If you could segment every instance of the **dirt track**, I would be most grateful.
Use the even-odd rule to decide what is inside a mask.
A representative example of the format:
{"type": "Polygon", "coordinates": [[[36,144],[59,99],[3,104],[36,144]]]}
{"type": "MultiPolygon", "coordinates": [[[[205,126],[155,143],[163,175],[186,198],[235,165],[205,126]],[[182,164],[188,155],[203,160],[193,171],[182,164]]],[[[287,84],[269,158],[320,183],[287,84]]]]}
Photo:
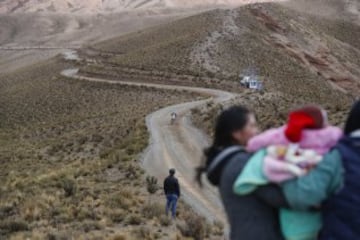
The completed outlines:
{"type": "MultiPolygon", "coordinates": [[[[209,96],[209,99],[184,103],[163,108],[151,114],[146,117],[146,122],[151,135],[150,143],[143,156],[143,165],[149,175],[155,176],[160,180],[167,176],[169,168],[173,167],[177,169],[177,173],[182,189],[182,194],[186,202],[190,204],[198,213],[204,216],[209,220],[219,220],[225,223],[226,220],[217,191],[206,182],[203,189],[200,189],[194,181],[194,168],[199,165],[202,153],[202,149],[208,144],[208,140],[205,135],[193,126],[189,118],[190,109],[205,104],[209,101],[220,102],[227,101],[235,97],[235,94],[218,90],[202,88],[185,87],[177,86],[176,89],[181,90],[190,91],[209,96]],[[170,125],[170,114],[175,111],[179,116],[175,124],[170,125]]],[[[142,83],[126,82],[78,76],[76,69],[63,70],[62,75],[81,80],[96,82],[104,82],[110,84],[118,84],[138,86],[144,86],[165,89],[174,89],[174,86],[166,85],[142,83]]]]}

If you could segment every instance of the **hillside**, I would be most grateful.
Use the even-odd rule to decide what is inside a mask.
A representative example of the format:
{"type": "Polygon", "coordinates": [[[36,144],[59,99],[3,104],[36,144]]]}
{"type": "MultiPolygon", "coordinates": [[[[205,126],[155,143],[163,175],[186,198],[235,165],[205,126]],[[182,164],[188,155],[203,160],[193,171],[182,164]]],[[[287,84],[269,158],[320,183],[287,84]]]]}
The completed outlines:
{"type": "Polygon", "coordinates": [[[188,8],[221,5],[236,5],[254,2],[259,2],[261,1],[247,0],[200,0],[196,1],[184,0],[114,0],[68,0],[64,1],[50,0],[45,1],[41,0],[2,0],[0,3],[0,13],[36,12],[64,12],[68,13],[73,12],[73,13],[105,12],[115,12],[139,9],[169,8],[188,8]]]}
{"type": "Polygon", "coordinates": [[[0,75],[0,159],[2,166],[0,173],[1,186],[0,191],[0,231],[1,239],[166,239],[186,239],[181,236],[209,236],[213,239],[222,234],[222,225],[209,227],[207,222],[181,201],[178,210],[178,220],[176,225],[164,216],[163,197],[159,183],[147,183],[145,172],[141,167],[139,154],[147,146],[149,137],[145,125],[144,116],[164,106],[197,99],[198,95],[181,91],[166,91],[148,87],[116,86],[104,83],[83,82],[60,76],[58,72],[72,65],[56,58],[49,61],[30,66],[11,74],[0,75]],[[147,190],[149,186],[156,190],[151,196],[147,190]]]}
{"type": "MultiPolygon", "coordinates": [[[[86,73],[108,75],[122,77],[140,76],[155,81],[171,81],[180,84],[200,85],[242,91],[238,83],[238,75],[251,69],[264,79],[265,93],[285,111],[294,105],[310,102],[318,103],[337,110],[346,109],[352,98],[360,93],[360,43],[360,26],[354,23],[354,14],[348,12],[344,5],[339,6],[339,2],[330,1],[325,4],[323,1],[313,1],[313,7],[326,8],[336,11],[342,8],[343,18],[336,17],[332,18],[324,12],[320,15],[306,12],[306,5],[269,3],[248,5],[232,10],[215,10],[111,40],[93,46],[91,48],[112,53],[102,57],[95,54],[91,57],[98,59],[97,64],[89,64],[81,70],[86,73]]],[[[309,4],[309,0],[302,3],[309,4]]]]}
{"type": "MultiPolygon", "coordinates": [[[[263,129],[283,124],[289,109],[297,105],[311,102],[320,104],[328,110],[331,124],[342,125],[352,99],[360,95],[360,33],[358,1],[324,0],[300,0],[284,3],[259,3],[231,9],[222,8],[195,14],[199,10],[177,11],[177,6],[194,8],[197,4],[210,6],[238,1],[209,1],[155,0],[142,1],[90,0],[45,1],[35,0],[0,0],[0,31],[0,72],[0,161],[2,165],[0,172],[0,238],[17,239],[223,239],[224,224],[216,221],[211,225],[180,201],[177,221],[173,224],[163,213],[163,197],[158,185],[146,179],[145,170],[140,166],[141,153],[148,144],[149,135],[145,126],[145,116],[166,106],[201,99],[198,94],[176,89],[177,85],[216,88],[238,93],[237,97],[222,105],[210,101],[203,107],[193,109],[191,117],[195,125],[209,134],[218,111],[231,104],[245,104],[255,111],[263,129]],[[248,90],[239,85],[239,74],[254,72],[264,81],[263,91],[248,90]],[[19,68],[25,56],[35,62],[69,50],[75,47],[80,59],[65,61],[61,55],[46,61],[19,68]],[[105,83],[105,80],[169,84],[174,90],[105,83]],[[60,75],[61,70],[79,68],[79,74],[103,80],[102,82],[86,81],[60,75]],[[22,46],[59,46],[54,50],[15,50],[22,46]],[[109,14],[102,13],[134,9],[137,11],[109,14]],[[11,60],[9,65],[3,55],[11,60]],[[168,11],[164,7],[176,7],[168,11]],[[16,71],[9,66],[17,66],[16,71]]],[[[159,135],[164,141],[184,143],[189,151],[181,155],[182,143],[170,149],[160,143],[161,155],[156,160],[178,161],[181,166],[178,176],[189,169],[185,162],[199,163],[201,151],[194,151],[205,145],[205,136],[200,142],[181,131],[186,125],[164,128],[169,134],[159,135]]],[[[179,122],[188,122],[188,110],[179,113],[179,122]]],[[[157,117],[167,125],[168,111],[157,117]]]]}

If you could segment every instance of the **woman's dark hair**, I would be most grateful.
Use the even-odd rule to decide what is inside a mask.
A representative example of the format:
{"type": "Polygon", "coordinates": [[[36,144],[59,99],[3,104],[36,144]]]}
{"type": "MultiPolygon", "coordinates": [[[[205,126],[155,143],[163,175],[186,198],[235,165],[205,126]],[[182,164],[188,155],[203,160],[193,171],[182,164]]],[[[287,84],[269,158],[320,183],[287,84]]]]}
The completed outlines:
{"type": "Polygon", "coordinates": [[[360,100],[359,100],[357,101],[356,101],[351,110],[349,114],[348,118],[346,122],[344,131],[346,135],[350,135],[353,132],[357,130],[360,130],[360,100]]]}
{"type": "Polygon", "coordinates": [[[244,106],[233,106],[221,112],[216,121],[214,132],[213,142],[212,145],[204,150],[205,160],[205,164],[201,166],[196,169],[196,179],[200,186],[202,185],[201,179],[202,173],[206,172],[207,168],[215,157],[224,149],[235,144],[234,140],[232,135],[234,131],[243,129],[246,125],[248,121],[249,116],[252,112],[244,106]]]}

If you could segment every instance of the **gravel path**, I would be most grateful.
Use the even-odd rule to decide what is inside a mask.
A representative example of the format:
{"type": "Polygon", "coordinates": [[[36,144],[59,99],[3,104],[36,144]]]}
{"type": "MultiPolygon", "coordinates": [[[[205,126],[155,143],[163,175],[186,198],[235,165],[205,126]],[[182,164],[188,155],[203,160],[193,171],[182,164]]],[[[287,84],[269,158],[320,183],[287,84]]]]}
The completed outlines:
{"type": "MultiPolygon", "coordinates": [[[[147,126],[151,136],[149,145],[143,155],[143,166],[149,175],[157,177],[161,182],[167,176],[169,168],[176,168],[177,174],[182,190],[182,194],[185,201],[194,208],[194,210],[209,220],[219,220],[225,223],[226,219],[224,213],[217,190],[211,186],[206,182],[203,189],[199,188],[194,180],[194,169],[201,162],[202,150],[208,143],[207,137],[201,132],[193,126],[190,120],[190,109],[206,104],[209,100],[216,103],[228,101],[236,96],[233,93],[218,90],[202,88],[176,86],[176,89],[181,90],[190,91],[209,96],[207,100],[194,101],[166,107],[150,114],[146,118],[147,126]],[[176,122],[172,126],[170,123],[170,114],[175,111],[178,115],[176,122]]],[[[78,69],[68,69],[61,72],[64,76],[87,81],[137,86],[145,86],[163,89],[173,90],[175,86],[157,84],[126,82],[79,76],[78,69]]]]}

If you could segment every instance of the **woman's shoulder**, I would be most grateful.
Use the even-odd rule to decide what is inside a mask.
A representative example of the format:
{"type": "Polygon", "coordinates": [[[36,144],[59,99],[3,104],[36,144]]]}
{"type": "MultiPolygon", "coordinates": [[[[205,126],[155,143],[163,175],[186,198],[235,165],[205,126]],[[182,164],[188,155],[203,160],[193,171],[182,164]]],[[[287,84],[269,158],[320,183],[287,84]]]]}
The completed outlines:
{"type": "Polygon", "coordinates": [[[326,162],[330,162],[330,160],[332,164],[335,165],[341,164],[342,159],[342,155],[341,155],[340,151],[336,145],[335,147],[328,152],[324,157],[324,159],[326,162]]]}
{"type": "MultiPolygon", "coordinates": [[[[206,171],[207,173],[208,178],[213,185],[218,185],[220,178],[222,178],[223,174],[223,173],[227,167],[232,161],[233,163],[233,159],[238,159],[243,158],[243,157],[246,153],[244,148],[240,146],[231,146],[224,149],[219,153],[217,155],[211,162],[207,167],[206,171]]],[[[238,161],[242,162],[241,160],[238,161]]]]}
{"type": "Polygon", "coordinates": [[[342,157],[341,153],[337,147],[338,146],[334,146],[329,152],[324,155],[322,160],[318,165],[319,168],[326,169],[332,172],[342,168],[342,157]]]}
{"type": "Polygon", "coordinates": [[[226,162],[226,165],[223,167],[222,176],[223,181],[227,182],[232,184],[235,180],[243,171],[249,162],[249,160],[256,155],[264,153],[261,151],[255,153],[251,153],[244,150],[240,150],[230,156],[226,162]]]}
{"type": "Polygon", "coordinates": [[[225,167],[224,166],[223,174],[224,176],[228,176],[231,178],[232,178],[239,175],[242,171],[253,154],[245,151],[242,151],[235,153],[229,160],[225,167]]]}
{"type": "Polygon", "coordinates": [[[245,151],[241,151],[236,153],[231,157],[230,162],[235,161],[242,162],[240,163],[246,164],[246,163],[251,157],[252,155],[253,157],[254,153],[250,152],[243,150],[245,151]]]}

